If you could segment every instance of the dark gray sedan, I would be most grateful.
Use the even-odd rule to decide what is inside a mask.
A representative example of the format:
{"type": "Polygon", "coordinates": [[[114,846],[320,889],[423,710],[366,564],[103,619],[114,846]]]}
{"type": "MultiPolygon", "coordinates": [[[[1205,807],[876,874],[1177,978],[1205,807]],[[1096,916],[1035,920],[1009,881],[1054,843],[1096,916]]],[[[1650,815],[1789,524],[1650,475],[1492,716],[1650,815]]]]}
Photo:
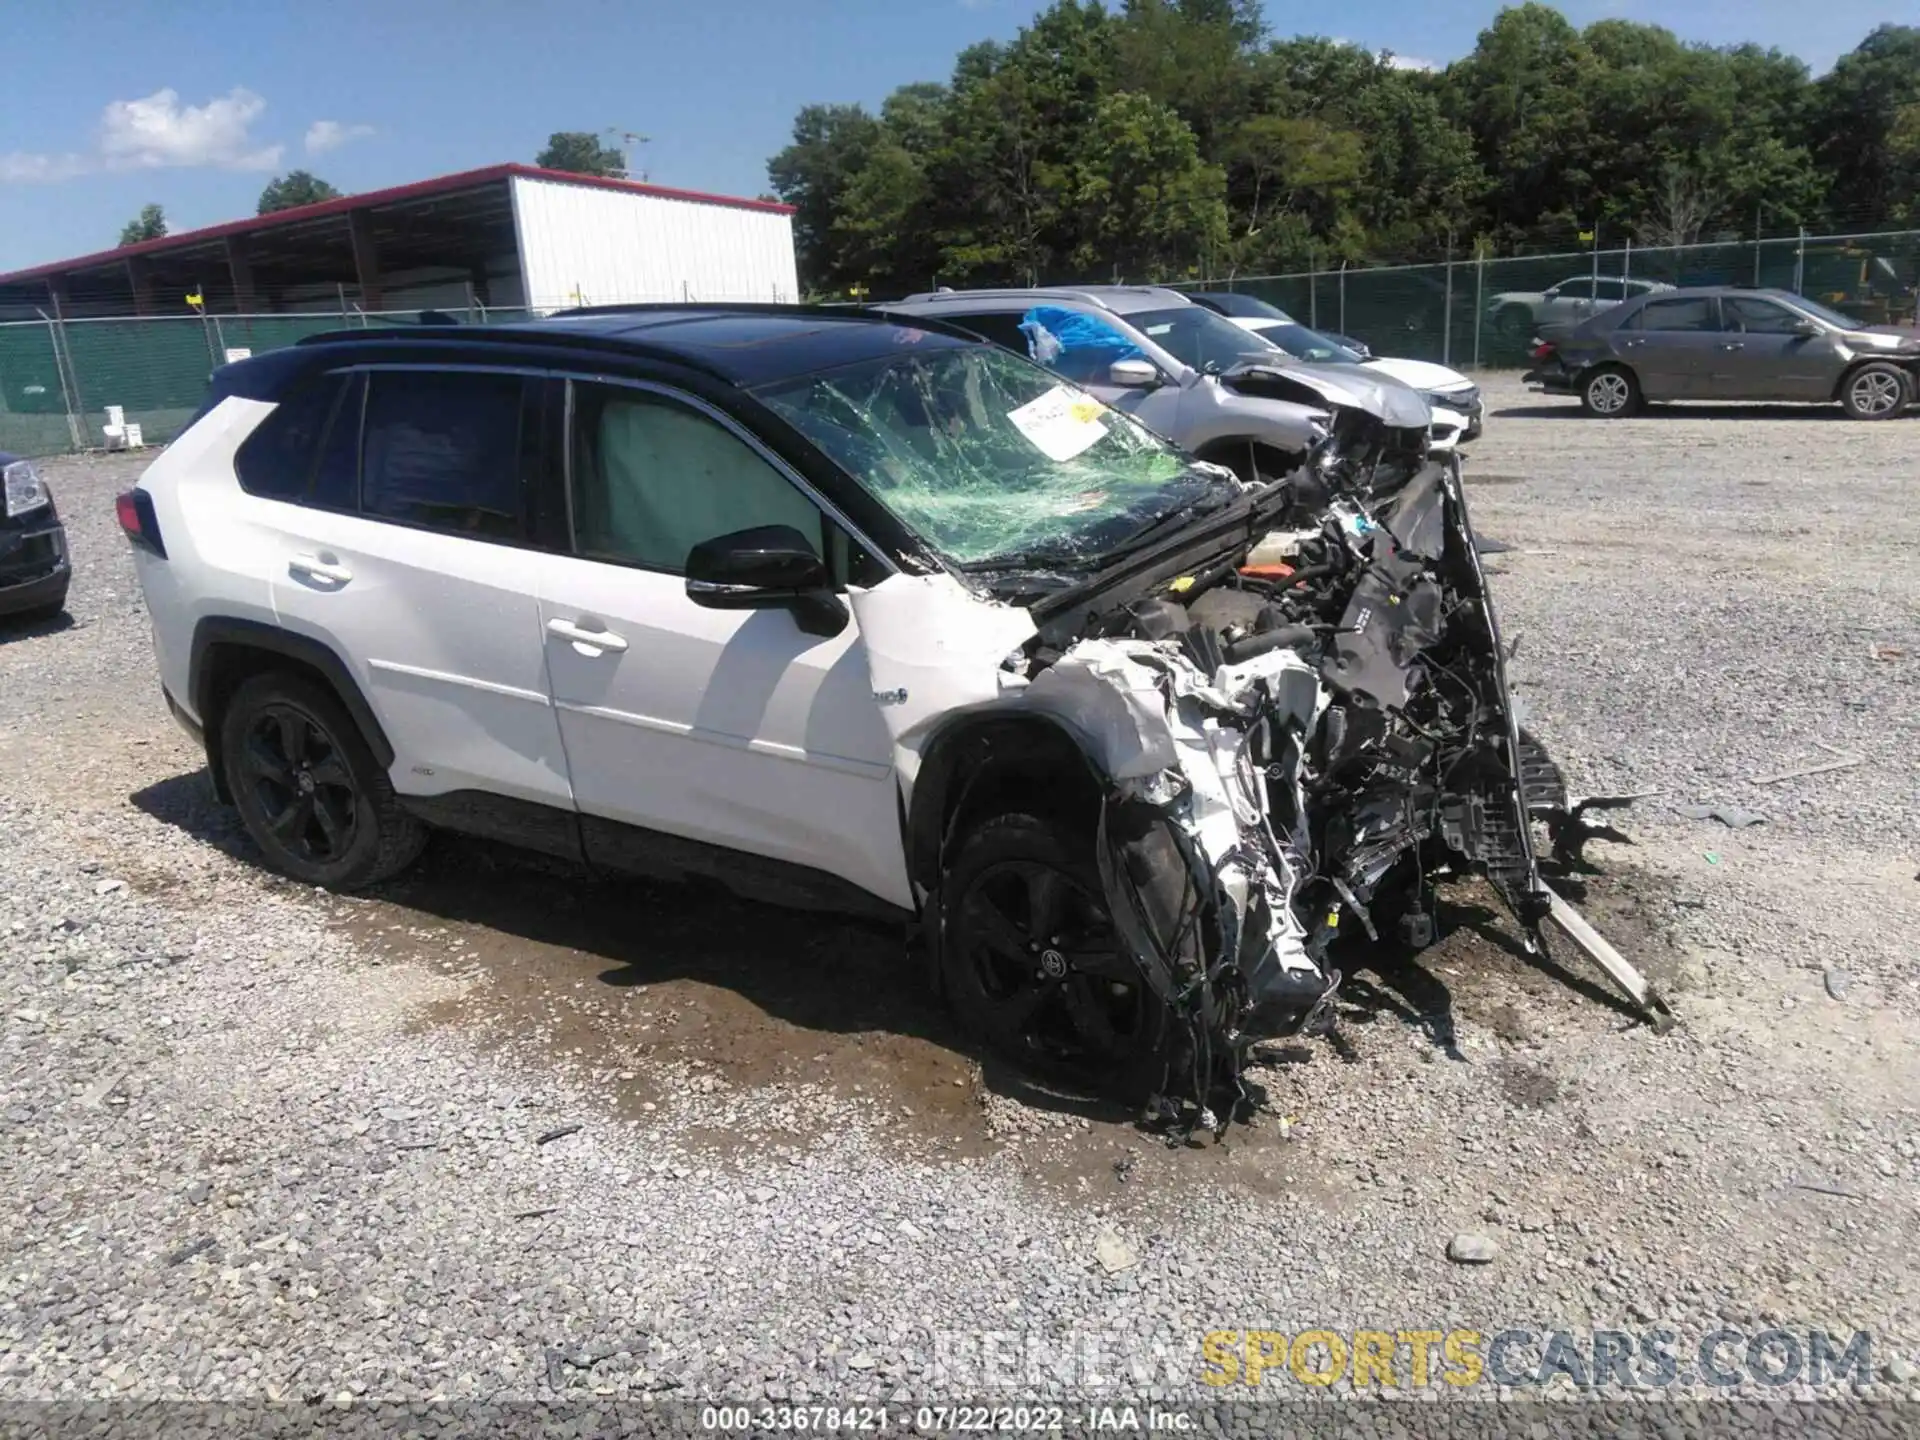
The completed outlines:
{"type": "Polygon", "coordinates": [[[1633,415],[1646,400],[1786,401],[1840,405],[1857,419],[1891,419],[1912,404],[1920,378],[1920,331],[1910,326],[1869,326],[1789,291],[1726,286],[1665,290],[1605,311],[1537,347],[1526,381],[1544,392],[1578,396],[1588,414],[1608,419],[1633,415]]]}

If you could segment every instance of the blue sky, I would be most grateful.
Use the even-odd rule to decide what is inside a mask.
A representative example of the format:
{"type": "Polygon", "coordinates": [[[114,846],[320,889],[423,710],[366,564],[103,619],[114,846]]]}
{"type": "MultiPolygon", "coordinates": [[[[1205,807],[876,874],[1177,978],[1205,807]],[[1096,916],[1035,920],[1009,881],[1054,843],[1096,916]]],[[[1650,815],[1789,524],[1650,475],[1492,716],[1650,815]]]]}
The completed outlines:
{"type": "MultiPolygon", "coordinates": [[[[956,51],[977,39],[1008,37],[1040,7],[1031,0],[710,0],[693,4],[630,0],[233,0],[0,0],[13,43],[0,115],[0,271],[106,248],[144,203],[160,202],[176,231],[251,214],[261,187],[275,172],[308,167],[347,191],[365,190],[506,160],[530,160],[552,130],[619,128],[653,136],[640,161],[661,184],[752,195],[766,188],[765,159],[784,143],[795,111],[809,101],[879,101],[897,83],[946,78],[956,51]]],[[[1917,18],[1909,0],[1565,0],[1560,7],[1578,24],[1611,15],[1664,23],[1688,39],[1780,45],[1822,70],[1879,22],[1917,18]]],[[[1496,0],[1359,0],[1313,5],[1266,0],[1275,33],[1324,33],[1439,65],[1465,54],[1498,7],[1496,0]]]]}

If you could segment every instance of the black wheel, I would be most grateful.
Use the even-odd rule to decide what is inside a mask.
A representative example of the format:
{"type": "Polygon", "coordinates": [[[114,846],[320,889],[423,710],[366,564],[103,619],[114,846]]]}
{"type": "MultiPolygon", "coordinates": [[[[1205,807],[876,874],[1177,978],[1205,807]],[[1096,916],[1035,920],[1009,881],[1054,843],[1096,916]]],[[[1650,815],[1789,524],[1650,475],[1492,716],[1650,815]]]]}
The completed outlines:
{"type": "Polygon", "coordinates": [[[1046,1080],[1136,1103],[1155,1092],[1165,1077],[1170,1026],[1165,1004],[1145,983],[1108,916],[1089,835],[1073,844],[1056,826],[1033,816],[1012,813],[988,820],[962,842],[943,886],[940,967],[947,998],[962,1026],[1008,1061],[1046,1080]]]}
{"type": "Polygon", "coordinates": [[[221,720],[221,741],[227,782],[244,825],[273,868],[308,883],[346,891],[374,883],[401,870],[417,856],[425,840],[425,827],[401,809],[390,783],[343,706],[327,688],[298,674],[269,673],[247,679],[232,697],[221,720]]]}
{"type": "Polygon", "coordinates": [[[1878,420],[1896,418],[1911,404],[1913,382],[1907,371],[1889,362],[1875,361],[1862,365],[1847,376],[1841,388],[1841,403],[1849,417],[1862,420],[1878,420]]]}
{"type": "Polygon", "coordinates": [[[1626,367],[1618,365],[1603,365],[1589,372],[1580,383],[1580,396],[1583,407],[1588,415],[1606,419],[1623,418],[1637,413],[1644,401],[1635,376],[1626,367]]]}

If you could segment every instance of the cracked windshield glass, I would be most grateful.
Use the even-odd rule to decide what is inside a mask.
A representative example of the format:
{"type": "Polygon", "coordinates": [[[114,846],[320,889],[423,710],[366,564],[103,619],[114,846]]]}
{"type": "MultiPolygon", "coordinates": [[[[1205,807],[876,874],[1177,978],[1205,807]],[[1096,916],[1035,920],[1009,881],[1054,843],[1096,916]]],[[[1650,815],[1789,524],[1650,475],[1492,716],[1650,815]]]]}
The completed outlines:
{"type": "Polygon", "coordinates": [[[1067,564],[1096,557],[1226,484],[1128,418],[1028,362],[990,346],[945,347],[847,367],[762,389],[760,397],[830,455],[934,547],[961,566],[1032,563],[1067,564]]]}

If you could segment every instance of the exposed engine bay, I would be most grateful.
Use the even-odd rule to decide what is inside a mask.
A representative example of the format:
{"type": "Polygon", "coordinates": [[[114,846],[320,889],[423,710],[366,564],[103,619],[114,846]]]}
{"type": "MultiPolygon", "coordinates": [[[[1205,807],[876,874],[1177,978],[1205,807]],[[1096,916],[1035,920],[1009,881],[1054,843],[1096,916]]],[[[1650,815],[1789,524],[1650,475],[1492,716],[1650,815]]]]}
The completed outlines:
{"type": "Polygon", "coordinates": [[[1665,1002],[1542,879],[1536,833],[1567,857],[1594,833],[1569,795],[1559,770],[1519,724],[1456,457],[1429,457],[1419,437],[1351,412],[1292,474],[1245,488],[1236,511],[1113,574],[1065,590],[1030,573],[991,577],[988,600],[943,577],[899,577],[853,600],[904,776],[910,780],[923,743],[958,710],[1026,711],[1064,727],[1095,771],[1103,793],[1095,845],[1106,909],[1141,979],[1171,1012],[1176,1041],[1166,1048],[1153,1106],[1177,1133],[1223,1129],[1245,1095],[1240,1070],[1253,1043],[1318,1028],[1338,996],[1343,935],[1419,948],[1436,939],[1435,882],[1448,875],[1482,874],[1513,914],[1530,949],[1545,949],[1549,919],[1654,1020],[1665,1019],[1665,1002]]]}

